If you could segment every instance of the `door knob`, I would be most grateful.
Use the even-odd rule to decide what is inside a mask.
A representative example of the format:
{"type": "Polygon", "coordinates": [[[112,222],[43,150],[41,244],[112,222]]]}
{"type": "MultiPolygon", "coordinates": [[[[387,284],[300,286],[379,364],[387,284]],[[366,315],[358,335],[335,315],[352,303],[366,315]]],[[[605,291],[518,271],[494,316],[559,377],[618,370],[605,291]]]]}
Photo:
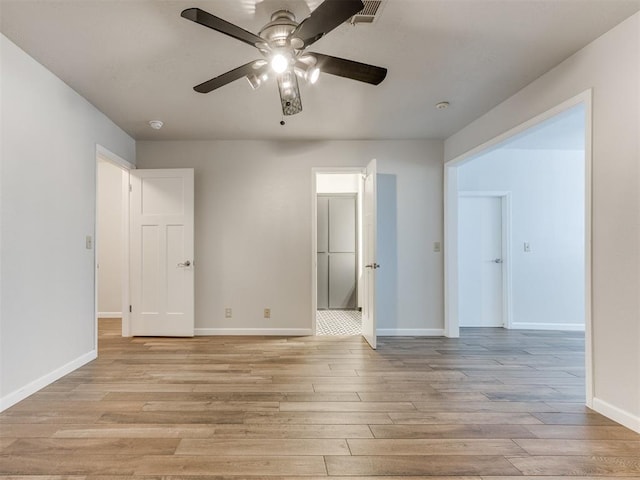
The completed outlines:
{"type": "Polygon", "coordinates": [[[377,269],[380,268],[380,265],[376,263],[371,264],[365,265],[365,268],[377,269]]]}
{"type": "Polygon", "coordinates": [[[497,259],[492,260],[492,263],[500,264],[504,262],[503,261],[501,258],[497,258],[497,259]]]}
{"type": "Polygon", "coordinates": [[[188,260],[187,260],[183,263],[178,263],[178,267],[189,267],[191,264],[192,263],[188,260]]]}

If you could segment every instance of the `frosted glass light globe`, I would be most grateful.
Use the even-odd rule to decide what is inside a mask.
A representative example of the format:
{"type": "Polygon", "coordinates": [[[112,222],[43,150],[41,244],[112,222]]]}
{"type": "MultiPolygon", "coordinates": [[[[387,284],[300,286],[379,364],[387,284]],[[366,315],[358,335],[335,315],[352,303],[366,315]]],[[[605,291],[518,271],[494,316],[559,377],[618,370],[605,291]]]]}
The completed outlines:
{"type": "Polygon", "coordinates": [[[289,62],[285,56],[281,54],[275,54],[271,60],[271,68],[277,73],[282,73],[288,68],[289,62]]]}

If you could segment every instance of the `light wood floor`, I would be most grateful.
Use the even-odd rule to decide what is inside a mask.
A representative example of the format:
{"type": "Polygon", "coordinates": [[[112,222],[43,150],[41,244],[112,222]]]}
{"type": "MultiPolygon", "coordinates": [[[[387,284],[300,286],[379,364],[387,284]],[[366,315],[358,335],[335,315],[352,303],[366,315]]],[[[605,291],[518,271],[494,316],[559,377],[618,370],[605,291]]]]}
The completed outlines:
{"type": "Polygon", "coordinates": [[[355,478],[422,478],[426,476],[478,478],[540,476],[640,477],[640,436],[583,407],[584,400],[583,335],[578,333],[511,331],[499,329],[464,330],[461,339],[427,338],[383,338],[374,352],[358,337],[259,338],[255,337],[200,337],[192,339],[120,338],[116,321],[101,321],[98,359],[0,414],[0,477],[117,480],[139,478],[151,480],[261,478],[319,478],[329,476],[355,478]]]}

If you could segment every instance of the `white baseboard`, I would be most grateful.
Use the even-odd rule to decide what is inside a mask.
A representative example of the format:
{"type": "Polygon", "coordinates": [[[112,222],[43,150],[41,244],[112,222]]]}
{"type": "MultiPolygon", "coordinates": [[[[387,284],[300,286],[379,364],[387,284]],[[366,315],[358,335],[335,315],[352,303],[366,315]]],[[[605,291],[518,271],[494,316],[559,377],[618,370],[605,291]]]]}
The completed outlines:
{"type": "Polygon", "coordinates": [[[552,323],[512,323],[510,327],[512,329],[544,330],[572,331],[585,331],[585,324],[552,323]]]}
{"type": "Polygon", "coordinates": [[[640,417],[634,415],[630,413],[612,405],[607,402],[597,398],[593,398],[593,410],[611,419],[636,432],[640,433],[640,417]]]}
{"type": "Polygon", "coordinates": [[[440,336],[444,336],[444,329],[377,329],[377,336],[414,336],[423,337],[440,336]]]}
{"type": "MultiPolygon", "coordinates": [[[[310,336],[314,335],[312,329],[288,328],[269,328],[265,329],[255,328],[197,328],[193,331],[195,336],[286,336],[310,336]]],[[[444,329],[377,329],[377,336],[419,336],[423,337],[436,336],[444,336],[444,329]]]]}
{"type": "Polygon", "coordinates": [[[309,336],[313,335],[312,329],[288,328],[206,328],[197,328],[193,331],[195,336],[278,336],[309,336]]]}
{"type": "Polygon", "coordinates": [[[98,318],[122,318],[122,312],[98,312],[97,315],[98,318]]]}
{"type": "Polygon", "coordinates": [[[87,353],[41,377],[14,391],[0,398],[0,412],[1,412],[31,395],[41,389],[49,385],[60,378],[77,369],[91,361],[97,358],[97,351],[93,350],[87,353]]]}

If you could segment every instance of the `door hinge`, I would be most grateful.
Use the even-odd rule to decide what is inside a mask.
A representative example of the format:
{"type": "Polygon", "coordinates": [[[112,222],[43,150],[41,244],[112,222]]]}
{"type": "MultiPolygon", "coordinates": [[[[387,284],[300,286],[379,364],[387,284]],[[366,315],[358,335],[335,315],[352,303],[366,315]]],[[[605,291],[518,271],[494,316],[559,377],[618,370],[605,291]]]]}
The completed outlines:
{"type": "Polygon", "coordinates": [[[132,192],[132,186],[133,185],[129,184],[129,192],[132,192]]]}
{"type": "Polygon", "coordinates": [[[129,309],[130,314],[132,311],[132,307],[130,304],[129,309]]]}

